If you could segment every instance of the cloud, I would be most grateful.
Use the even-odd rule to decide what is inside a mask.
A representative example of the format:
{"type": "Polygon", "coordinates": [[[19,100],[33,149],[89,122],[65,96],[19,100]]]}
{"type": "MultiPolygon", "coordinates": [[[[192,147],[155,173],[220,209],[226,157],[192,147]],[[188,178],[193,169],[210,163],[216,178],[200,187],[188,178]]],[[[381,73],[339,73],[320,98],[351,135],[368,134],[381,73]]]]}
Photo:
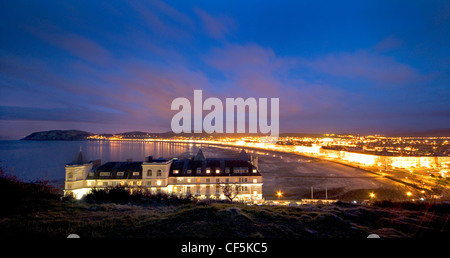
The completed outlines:
{"type": "Polygon", "coordinates": [[[128,1],[128,3],[140,16],[140,17],[145,23],[148,29],[157,35],[165,37],[167,39],[184,39],[191,38],[191,30],[193,29],[194,23],[189,17],[181,13],[174,8],[160,1],[150,1],[149,3],[145,3],[137,1],[128,1]],[[189,27],[189,31],[185,29],[189,27]]]}
{"type": "Polygon", "coordinates": [[[211,36],[215,39],[222,39],[226,36],[230,34],[232,30],[236,25],[235,21],[231,18],[227,16],[223,15],[218,15],[214,16],[196,7],[194,10],[198,17],[201,19],[203,26],[209,34],[211,36]]]}
{"type": "Polygon", "coordinates": [[[419,71],[408,65],[399,62],[392,57],[374,53],[366,50],[362,50],[354,52],[344,52],[336,54],[328,54],[319,58],[311,60],[303,60],[304,64],[318,72],[339,77],[344,77],[357,80],[360,79],[372,82],[378,82],[378,86],[390,86],[394,85],[403,86],[410,84],[414,84],[426,80],[426,76],[422,75],[419,71]]]}
{"type": "Polygon", "coordinates": [[[66,51],[73,56],[80,58],[93,64],[104,66],[110,65],[112,59],[112,55],[105,47],[91,39],[82,35],[63,30],[55,25],[45,21],[33,27],[29,26],[27,27],[28,31],[34,35],[57,47],[66,51]]]}
{"type": "Polygon", "coordinates": [[[401,47],[403,43],[402,41],[392,36],[390,36],[386,38],[377,43],[374,47],[375,51],[378,52],[385,52],[393,50],[395,50],[401,47]]]}

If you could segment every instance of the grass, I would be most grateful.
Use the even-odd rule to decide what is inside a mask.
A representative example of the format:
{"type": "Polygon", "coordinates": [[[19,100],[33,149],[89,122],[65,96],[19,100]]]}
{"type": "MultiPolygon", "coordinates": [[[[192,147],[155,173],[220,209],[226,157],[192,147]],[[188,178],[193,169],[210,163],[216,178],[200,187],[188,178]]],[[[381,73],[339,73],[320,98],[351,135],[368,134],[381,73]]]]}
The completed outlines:
{"type": "Polygon", "coordinates": [[[64,238],[73,233],[77,234],[84,238],[257,238],[366,238],[368,234],[375,233],[383,237],[437,237],[448,236],[450,232],[450,224],[448,220],[450,212],[450,204],[377,202],[370,206],[363,206],[340,202],[332,205],[292,207],[276,206],[251,206],[239,203],[209,201],[205,202],[187,198],[177,198],[165,195],[153,196],[142,192],[132,195],[111,189],[107,192],[97,192],[84,200],[79,201],[68,198],[62,198],[61,193],[44,182],[23,183],[16,179],[3,174],[0,178],[1,194],[0,237],[64,238]]]}

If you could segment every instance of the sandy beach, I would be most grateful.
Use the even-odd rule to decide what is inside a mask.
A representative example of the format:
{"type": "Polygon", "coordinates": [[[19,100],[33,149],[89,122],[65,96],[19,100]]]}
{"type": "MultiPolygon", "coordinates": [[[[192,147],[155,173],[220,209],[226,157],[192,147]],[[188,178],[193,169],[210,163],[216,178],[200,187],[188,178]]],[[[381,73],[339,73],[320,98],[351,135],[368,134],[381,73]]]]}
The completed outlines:
{"type": "MultiPolygon", "coordinates": [[[[404,199],[405,187],[391,180],[377,176],[365,170],[329,161],[307,157],[295,154],[277,152],[251,149],[245,149],[249,155],[258,156],[259,160],[259,168],[260,172],[263,176],[263,195],[265,199],[276,199],[276,192],[281,191],[284,199],[294,199],[311,198],[311,186],[313,189],[313,198],[324,199],[336,199],[350,201],[354,200],[359,201],[370,200],[369,193],[375,193],[375,199],[382,200],[400,200],[404,199]]],[[[236,157],[242,149],[228,146],[221,147],[202,146],[203,151],[207,157],[236,157]]],[[[193,148],[179,157],[188,157],[193,155],[197,152],[198,148],[193,148]]]]}

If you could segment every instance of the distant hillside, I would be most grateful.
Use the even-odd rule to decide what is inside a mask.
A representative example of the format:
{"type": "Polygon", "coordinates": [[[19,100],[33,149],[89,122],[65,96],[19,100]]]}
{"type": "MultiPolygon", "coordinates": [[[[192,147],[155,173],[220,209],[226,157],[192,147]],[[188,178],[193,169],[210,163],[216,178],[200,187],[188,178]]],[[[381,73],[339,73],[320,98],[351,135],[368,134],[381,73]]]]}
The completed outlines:
{"type": "Polygon", "coordinates": [[[88,132],[77,130],[52,130],[48,131],[36,132],[29,135],[22,139],[20,140],[34,140],[38,141],[55,140],[86,140],[88,136],[90,136],[94,134],[88,132]]]}
{"type": "Polygon", "coordinates": [[[387,136],[400,137],[450,137],[450,128],[444,128],[442,129],[438,129],[425,131],[415,132],[407,132],[397,133],[389,135],[387,136]]]}

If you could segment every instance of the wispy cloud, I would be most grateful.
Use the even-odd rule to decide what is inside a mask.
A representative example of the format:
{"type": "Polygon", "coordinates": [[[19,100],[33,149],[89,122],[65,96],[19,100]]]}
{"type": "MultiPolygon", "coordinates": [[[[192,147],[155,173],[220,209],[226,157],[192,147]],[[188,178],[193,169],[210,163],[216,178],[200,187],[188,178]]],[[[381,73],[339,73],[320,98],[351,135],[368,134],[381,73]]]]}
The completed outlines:
{"type": "Polygon", "coordinates": [[[222,39],[229,35],[236,26],[235,21],[231,18],[225,15],[218,15],[214,16],[199,8],[194,9],[195,12],[201,20],[202,24],[205,29],[209,34],[211,36],[216,39],[222,39]]]}

